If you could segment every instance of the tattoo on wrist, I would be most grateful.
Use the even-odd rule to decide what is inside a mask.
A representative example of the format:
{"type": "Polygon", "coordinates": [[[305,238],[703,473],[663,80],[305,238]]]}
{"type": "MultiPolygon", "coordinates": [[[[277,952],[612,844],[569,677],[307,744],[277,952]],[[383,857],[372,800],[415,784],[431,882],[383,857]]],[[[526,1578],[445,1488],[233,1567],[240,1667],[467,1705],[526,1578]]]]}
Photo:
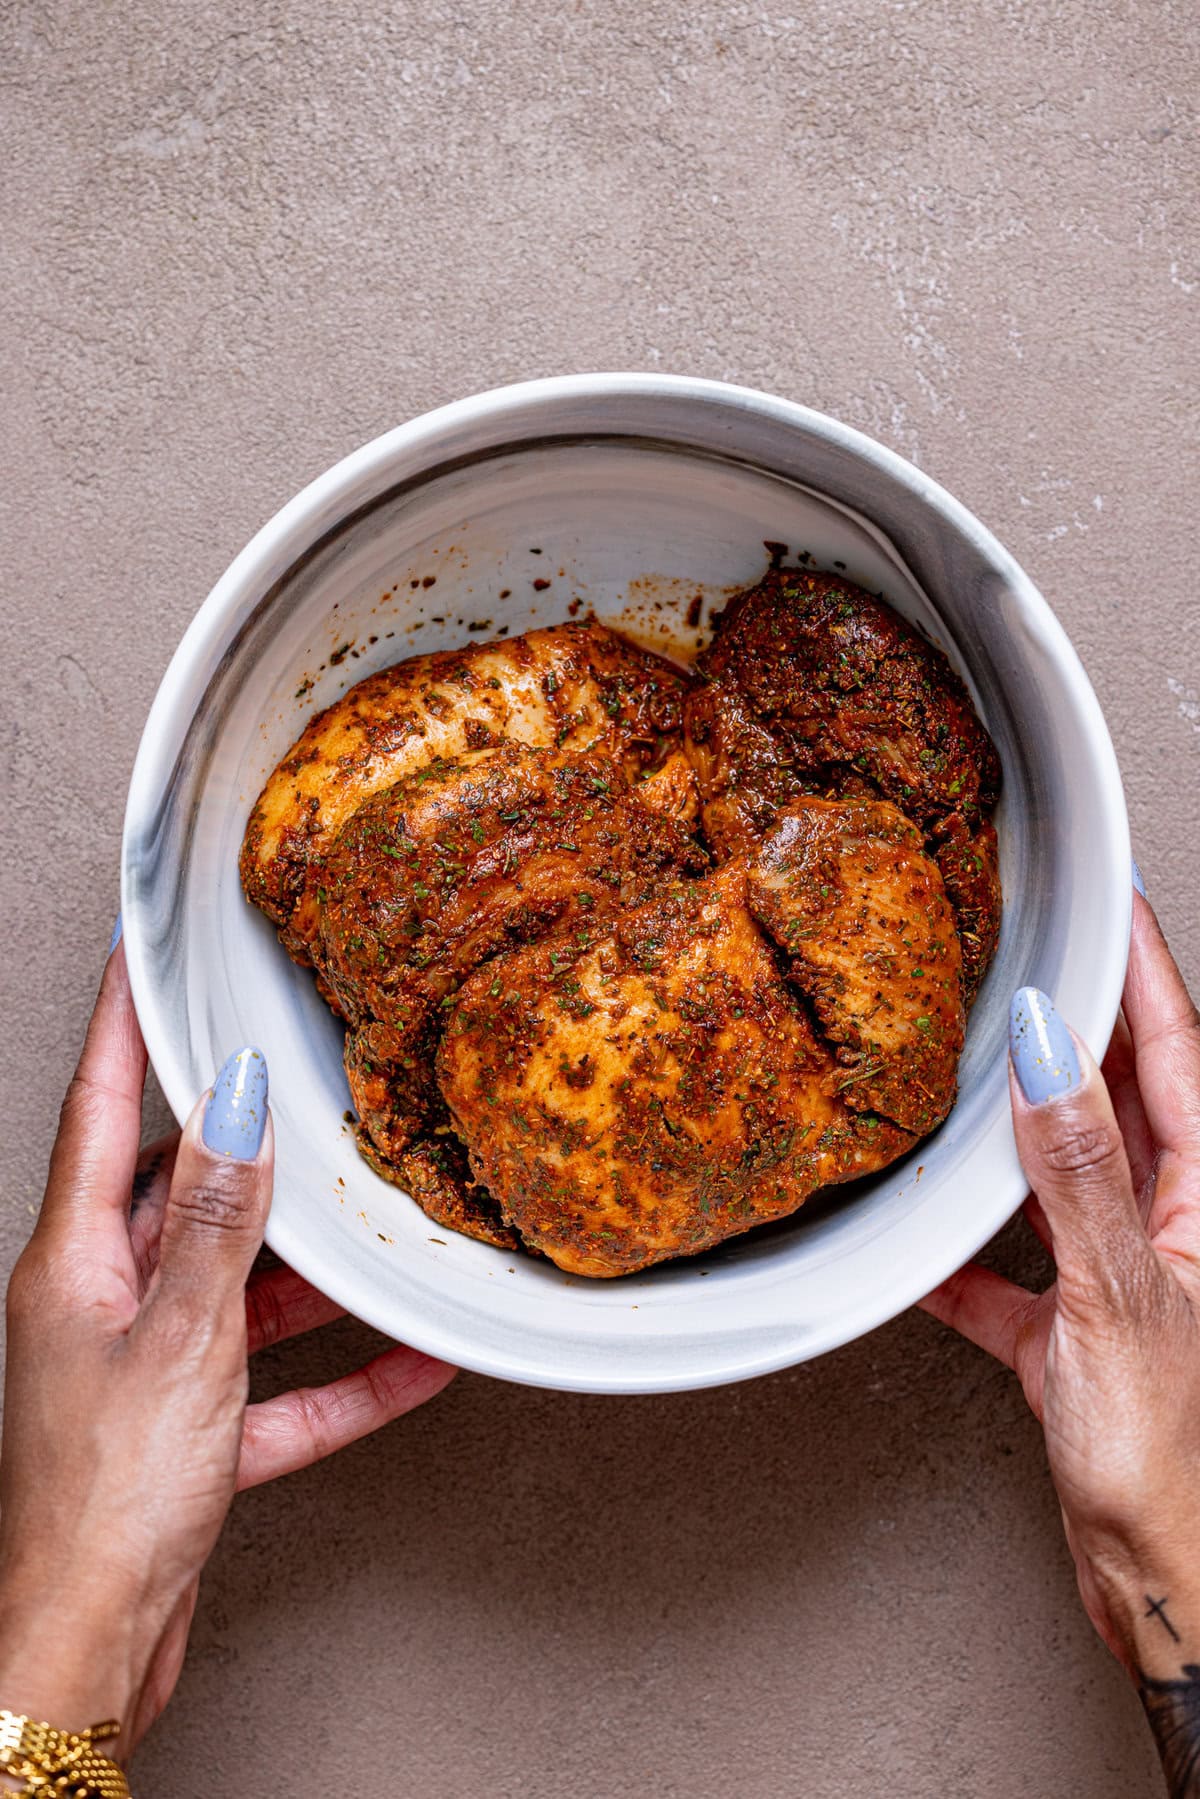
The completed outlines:
{"type": "Polygon", "coordinates": [[[1200,1799],[1200,1665],[1189,1663],[1182,1667],[1178,1679],[1161,1680],[1139,1672],[1139,1693],[1151,1727],[1162,1762],[1169,1799],[1200,1799]]]}
{"type": "Polygon", "coordinates": [[[1167,1603],[1167,1596],[1155,1601],[1150,1594],[1145,1594],[1148,1608],[1144,1615],[1146,1619],[1157,1617],[1175,1643],[1180,1643],[1182,1639],[1168,1618],[1165,1608],[1167,1603]]]}

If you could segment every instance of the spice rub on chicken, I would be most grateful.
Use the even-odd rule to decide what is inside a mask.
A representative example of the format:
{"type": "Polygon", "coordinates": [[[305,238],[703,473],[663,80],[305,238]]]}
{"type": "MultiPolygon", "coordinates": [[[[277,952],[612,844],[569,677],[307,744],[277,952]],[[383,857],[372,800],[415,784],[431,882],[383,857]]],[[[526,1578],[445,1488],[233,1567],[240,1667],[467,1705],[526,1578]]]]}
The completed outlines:
{"type": "Polygon", "coordinates": [[[695,667],[705,682],[685,701],[685,749],[698,778],[706,839],[719,857],[753,845],[790,797],[809,793],[831,798],[881,797],[890,800],[917,826],[942,872],[962,933],[967,1000],[973,997],[996,949],[1001,908],[995,831],[990,818],[1000,790],[1000,763],[964,686],[943,655],[890,607],[838,574],[773,566],[761,582],[731,599],[695,667]]]}
{"type": "Polygon", "coordinates": [[[681,699],[688,683],[681,671],[592,620],[535,630],[519,637],[417,656],[369,675],[314,718],[268,780],[250,816],[241,852],[240,872],[245,893],[277,925],[286,948],[300,962],[312,961],[321,861],[340,829],[368,798],[433,761],[508,743],[565,748],[601,748],[630,778],[657,768],[679,739],[681,699]]]}
{"type": "Polygon", "coordinates": [[[358,1116],[380,1159],[395,1163],[419,1134],[440,1124],[444,1116],[433,1075],[433,1054],[457,989],[473,970],[501,952],[565,925],[581,936],[612,910],[645,903],[665,880],[702,872],[709,860],[682,823],[645,807],[615,762],[597,754],[508,745],[450,760],[439,758],[371,799],[349,820],[324,860],[314,959],[350,1028],[345,1061],[358,1116]]]}
{"type": "Polygon", "coordinates": [[[313,721],[268,781],[246,827],[242,883],[347,1025],[346,1064],[364,1157],[446,1229],[547,1257],[574,1273],[606,1278],[697,1251],[798,1208],[813,1190],[875,1172],[915,1145],[952,1106],[966,1009],[994,947],[1000,904],[990,813],[1000,781],[994,750],[946,661],[882,603],[834,576],[774,568],[763,583],[731,601],[693,677],[591,620],[412,659],[368,677],[313,721]]]}
{"type": "Polygon", "coordinates": [[[461,988],[438,1052],[439,1083],[479,1180],[497,1197],[523,1240],[575,1275],[614,1276],[703,1250],[756,1224],[793,1213],[815,1189],[874,1173],[911,1147],[951,1108],[963,1028],[958,940],[941,880],[912,826],[889,804],[847,807],[804,799],[784,814],[756,853],[576,937],[559,935],[497,957],[461,988]]]}

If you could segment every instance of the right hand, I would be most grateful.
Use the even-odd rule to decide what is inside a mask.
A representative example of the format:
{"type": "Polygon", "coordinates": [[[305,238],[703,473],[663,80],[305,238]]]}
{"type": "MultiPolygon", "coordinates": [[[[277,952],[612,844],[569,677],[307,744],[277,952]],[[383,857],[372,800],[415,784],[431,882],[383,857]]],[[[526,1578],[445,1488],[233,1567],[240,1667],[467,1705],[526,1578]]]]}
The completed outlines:
{"type": "Polygon", "coordinates": [[[1085,1609],[1103,1639],[1138,1681],[1176,1794],[1200,1795],[1200,1021],[1148,903],[1137,895],[1123,1011],[1102,1075],[1081,1040],[1069,1033],[1045,995],[1018,994],[1010,1078],[1017,1144],[1033,1189],[1026,1214],[1057,1263],[1057,1279],[1045,1293],[1034,1294],[973,1263],[926,1297],[925,1308],[1014,1369],[1041,1423],[1085,1609]]]}
{"type": "Polygon", "coordinates": [[[404,1346],[393,1346],[353,1375],[247,1406],[247,1354],[337,1317],[340,1309],[284,1266],[251,1274],[271,1200],[273,1143],[262,1058],[252,1051],[232,1059],[181,1133],[138,1159],[145,1060],[121,947],[111,954],[77,1074],[67,1095],[40,1218],[12,1276],[8,1299],[8,1356],[0,1479],[0,1704],[73,1731],[112,1716],[122,1723],[121,1752],[126,1754],[165,1705],[179,1676],[199,1578],[235,1492],[308,1465],[434,1396],[453,1377],[453,1368],[404,1346]],[[234,1064],[251,1075],[232,1090],[225,1076],[234,1064]]]}

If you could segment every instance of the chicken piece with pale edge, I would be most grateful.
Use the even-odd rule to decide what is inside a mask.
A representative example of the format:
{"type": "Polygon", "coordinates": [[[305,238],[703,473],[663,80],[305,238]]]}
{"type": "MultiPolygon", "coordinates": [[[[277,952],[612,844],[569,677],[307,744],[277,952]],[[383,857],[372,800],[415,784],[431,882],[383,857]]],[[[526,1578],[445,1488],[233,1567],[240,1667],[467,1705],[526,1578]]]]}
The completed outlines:
{"type": "Polygon", "coordinates": [[[603,752],[632,780],[658,769],[679,742],[681,700],[690,680],[682,671],[594,621],[536,629],[521,636],[413,657],[366,677],[313,719],[267,781],[248,821],[239,864],[244,891],[278,926],[282,942],[297,961],[312,962],[323,857],[342,827],[372,795],[434,761],[511,743],[603,752]]]}

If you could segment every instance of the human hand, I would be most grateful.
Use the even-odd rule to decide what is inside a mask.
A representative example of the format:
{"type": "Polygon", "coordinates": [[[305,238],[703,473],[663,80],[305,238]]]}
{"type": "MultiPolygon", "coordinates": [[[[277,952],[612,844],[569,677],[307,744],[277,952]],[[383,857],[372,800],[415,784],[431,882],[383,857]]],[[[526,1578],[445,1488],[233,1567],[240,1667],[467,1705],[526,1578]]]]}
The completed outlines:
{"type": "Polygon", "coordinates": [[[265,1062],[253,1049],[231,1058],[180,1134],[138,1158],[145,1057],[120,946],[111,954],[79,1067],[66,1097],[40,1218],[9,1285],[4,1431],[0,1463],[0,1704],[76,1732],[104,1717],[122,1721],[121,1753],[127,1753],[165,1706],[180,1672],[201,1569],[210,1554],[235,1491],[306,1466],[431,1398],[451,1379],[453,1368],[399,1345],[343,1379],[247,1406],[247,1353],[330,1320],[341,1310],[284,1266],[251,1275],[270,1206],[273,1150],[265,1062]]]}
{"type": "Polygon", "coordinates": [[[1159,1741],[1172,1794],[1200,1794],[1200,1333],[1200,1021],[1148,903],[1137,895],[1123,1011],[1102,1074],[1044,995],[1025,989],[1013,999],[1010,1079],[1017,1144],[1034,1192],[1025,1204],[1030,1223],[1055,1259],[1058,1277],[1046,1293],[1034,1294],[975,1263],[960,1270],[922,1302],[929,1311],[1014,1369],[1043,1428],[1084,1606],[1104,1641],[1137,1679],[1159,1741]]]}

